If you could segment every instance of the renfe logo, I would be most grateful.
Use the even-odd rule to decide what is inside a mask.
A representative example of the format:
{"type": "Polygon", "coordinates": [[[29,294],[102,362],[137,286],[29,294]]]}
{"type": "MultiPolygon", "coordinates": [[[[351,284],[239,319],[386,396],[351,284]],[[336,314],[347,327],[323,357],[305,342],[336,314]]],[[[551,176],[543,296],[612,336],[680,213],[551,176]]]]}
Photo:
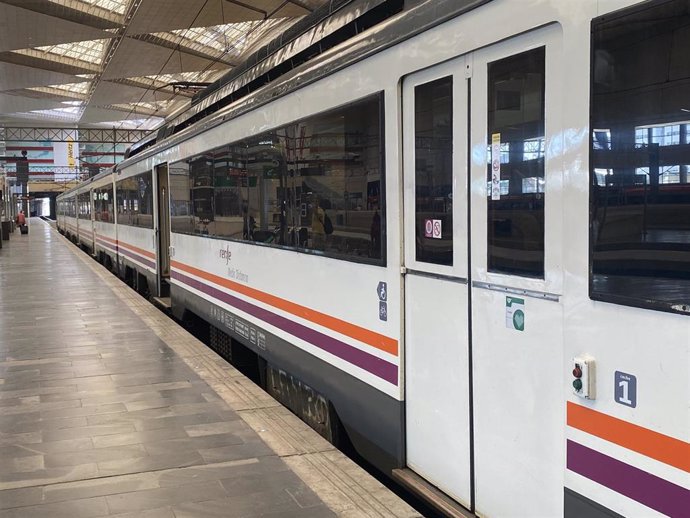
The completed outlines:
{"type": "Polygon", "coordinates": [[[227,245],[225,249],[221,248],[219,251],[219,256],[221,260],[225,260],[227,266],[231,260],[231,257],[232,253],[228,246],[227,245]]]}

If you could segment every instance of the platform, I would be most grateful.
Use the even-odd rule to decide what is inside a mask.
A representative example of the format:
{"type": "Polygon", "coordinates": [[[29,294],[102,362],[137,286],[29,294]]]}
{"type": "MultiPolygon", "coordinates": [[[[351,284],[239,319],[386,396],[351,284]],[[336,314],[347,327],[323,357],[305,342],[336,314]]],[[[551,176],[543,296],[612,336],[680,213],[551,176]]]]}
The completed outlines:
{"type": "Polygon", "coordinates": [[[409,517],[420,515],[203,344],[40,220],[33,218],[28,237],[15,232],[0,251],[0,518],[42,516],[75,518],[105,516],[184,517],[409,517]]]}

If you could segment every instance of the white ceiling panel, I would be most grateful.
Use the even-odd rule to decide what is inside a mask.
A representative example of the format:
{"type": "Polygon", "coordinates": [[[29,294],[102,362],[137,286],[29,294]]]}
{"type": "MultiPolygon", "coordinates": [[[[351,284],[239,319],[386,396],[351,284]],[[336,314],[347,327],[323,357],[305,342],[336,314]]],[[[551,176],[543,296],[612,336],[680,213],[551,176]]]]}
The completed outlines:
{"type": "Polygon", "coordinates": [[[20,112],[27,112],[37,110],[43,110],[59,108],[63,108],[67,106],[58,101],[23,97],[22,96],[5,94],[0,93],[0,114],[8,114],[20,112]]]}
{"type": "Polygon", "coordinates": [[[128,112],[117,110],[113,110],[95,107],[88,107],[85,111],[79,123],[90,124],[105,122],[127,120],[133,120],[145,118],[133,111],[132,112],[128,112]]]}
{"type": "Polygon", "coordinates": [[[80,81],[78,77],[71,75],[58,73],[20,65],[0,62],[0,90],[9,90],[52,85],[63,83],[74,83],[80,81]]]}
{"type": "Polygon", "coordinates": [[[151,102],[160,101],[170,99],[175,97],[171,92],[159,90],[149,90],[128,85],[103,81],[97,86],[91,99],[90,104],[94,106],[100,106],[125,103],[134,103],[142,101],[151,102]]]}
{"type": "Polygon", "coordinates": [[[7,4],[0,3],[0,51],[16,50],[34,47],[51,45],[70,42],[99,39],[113,37],[110,33],[82,25],[7,4]]]}
{"type": "Polygon", "coordinates": [[[121,78],[152,75],[195,71],[203,70],[207,67],[216,68],[223,66],[206,59],[188,55],[177,51],[141,41],[125,38],[120,45],[114,56],[101,77],[105,80],[121,78]]]}

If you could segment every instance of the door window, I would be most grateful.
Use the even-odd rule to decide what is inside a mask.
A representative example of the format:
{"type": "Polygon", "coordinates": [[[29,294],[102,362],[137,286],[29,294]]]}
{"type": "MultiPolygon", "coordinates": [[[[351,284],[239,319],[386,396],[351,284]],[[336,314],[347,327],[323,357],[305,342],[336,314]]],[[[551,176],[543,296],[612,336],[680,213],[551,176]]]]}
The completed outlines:
{"type": "Polygon", "coordinates": [[[453,218],[452,214],[453,194],[453,154],[452,77],[445,77],[440,79],[415,87],[415,236],[417,261],[445,265],[453,265],[453,218]]]}
{"type": "Polygon", "coordinates": [[[544,278],[544,206],[545,191],[544,168],[545,134],[544,127],[545,51],[544,47],[496,61],[488,64],[488,265],[489,271],[536,278],[544,278]]]}

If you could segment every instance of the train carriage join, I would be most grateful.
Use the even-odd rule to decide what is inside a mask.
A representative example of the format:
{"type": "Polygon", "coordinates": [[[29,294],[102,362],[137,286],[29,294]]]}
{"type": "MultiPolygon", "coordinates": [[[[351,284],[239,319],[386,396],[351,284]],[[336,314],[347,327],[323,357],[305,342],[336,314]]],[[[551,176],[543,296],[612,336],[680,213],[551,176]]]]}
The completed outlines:
{"type": "Polygon", "coordinates": [[[59,196],[58,228],[146,294],[168,300],[175,317],[194,315],[211,326],[211,342],[225,355],[253,363],[265,388],[334,442],[346,436],[358,453],[381,471],[406,483],[417,478],[479,516],[688,516],[690,512],[690,70],[690,6],[686,0],[477,1],[426,0],[411,5],[212,112],[199,111],[185,124],[184,114],[113,169],[59,196]]]}

